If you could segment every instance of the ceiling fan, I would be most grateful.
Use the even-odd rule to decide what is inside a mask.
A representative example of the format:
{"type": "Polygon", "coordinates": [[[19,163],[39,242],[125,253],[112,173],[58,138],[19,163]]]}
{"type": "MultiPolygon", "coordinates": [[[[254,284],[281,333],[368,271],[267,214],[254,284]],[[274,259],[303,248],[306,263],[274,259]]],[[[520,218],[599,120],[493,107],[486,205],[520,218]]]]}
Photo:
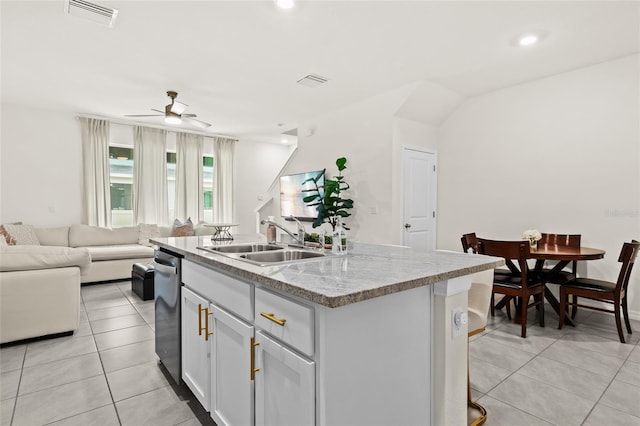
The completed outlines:
{"type": "Polygon", "coordinates": [[[171,97],[171,103],[165,106],[165,110],[151,109],[162,114],[142,115],[124,115],[127,117],[144,117],[165,116],[165,122],[171,124],[181,124],[184,122],[202,128],[207,128],[211,126],[211,124],[195,119],[196,114],[186,114],[183,112],[187,109],[188,105],[175,100],[178,94],[174,91],[167,91],[167,96],[171,97]]]}

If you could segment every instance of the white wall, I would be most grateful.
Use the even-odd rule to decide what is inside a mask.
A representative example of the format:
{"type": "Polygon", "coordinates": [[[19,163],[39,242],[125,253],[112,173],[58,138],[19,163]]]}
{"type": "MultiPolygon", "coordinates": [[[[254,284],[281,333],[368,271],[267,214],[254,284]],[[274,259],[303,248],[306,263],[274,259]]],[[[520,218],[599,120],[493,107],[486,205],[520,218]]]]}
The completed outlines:
{"type": "Polygon", "coordinates": [[[53,226],[79,223],[81,219],[82,163],[80,124],[72,113],[56,112],[15,105],[3,104],[0,147],[0,223],[19,221],[40,226],[53,226]]]}
{"type": "MultiPolygon", "coordinates": [[[[2,120],[0,146],[0,223],[20,221],[38,226],[58,226],[81,222],[82,203],[82,160],[80,123],[75,113],[46,110],[11,104],[2,104],[2,120]]],[[[255,219],[253,211],[257,204],[257,195],[264,194],[289,155],[289,146],[240,140],[236,148],[235,187],[236,192],[235,203],[236,220],[240,225],[234,232],[255,232],[255,219]]],[[[132,146],[132,130],[130,125],[112,124],[110,134],[110,140],[132,146]]],[[[171,134],[171,144],[175,150],[175,137],[171,134]]],[[[210,153],[210,147],[204,151],[210,153]]]]}
{"type": "MultiPolygon", "coordinates": [[[[438,248],[460,250],[460,236],[467,231],[498,239],[519,239],[523,230],[533,228],[552,233],[581,233],[583,245],[605,249],[607,254],[604,260],[584,262],[583,271],[591,277],[615,280],[619,271],[617,259],[623,242],[640,238],[640,62],[638,54],[505,89],[467,100],[441,125],[438,143],[439,155],[438,196],[438,248]]],[[[640,319],[640,272],[635,270],[630,287],[630,308],[640,319]]]]}
{"type": "MultiPolygon", "coordinates": [[[[344,176],[352,188],[342,196],[354,199],[354,209],[351,210],[352,216],[343,220],[350,228],[349,237],[355,240],[365,242],[388,243],[392,241],[392,193],[391,179],[393,127],[394,114],[412,91],[413,86],[406,86],[399,89],[376,96],[348,106],[301,124],[298,133],[298,152],[282,174],[290,174],[327,168],[327,175],[334,176],[338,173],[335,164],[336,159],[345,156],[348,161],[344,176]]],[[[272,212],[279,212],[279,195],[276,188],[270,193],[274,198],[272,212]]],[[[312,229],[310,223],[307,227],[307,232],[318,231],[312,229]]],[[[271,213],[278,217],[278,213],[271,213]]]]}
{"type": "Polygon", "coordinates": [[[290,146],[259,142],[244,139],[240,139],[236,144],[235,155],[235,179],[234,183],[235,197],[234,221],[240,225],[236,228],[232,229],[232,233],[255,234],[255,216],[254,209],[262,202],[259,198],[269,197],[268,189],[289,157],[290,151],[290,146]]]}

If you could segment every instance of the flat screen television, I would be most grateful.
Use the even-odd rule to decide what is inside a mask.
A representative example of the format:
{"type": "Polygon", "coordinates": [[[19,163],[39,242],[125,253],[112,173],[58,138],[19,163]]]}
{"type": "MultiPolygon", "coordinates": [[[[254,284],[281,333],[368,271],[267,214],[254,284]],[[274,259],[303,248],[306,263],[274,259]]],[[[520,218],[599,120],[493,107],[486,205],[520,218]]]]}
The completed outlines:
{"type": "MultiPolygon", "coordinates": [[[[308,192],[302,192],[306,189],[315,189],[314,182],[307,182],[303,187],[302,183],[308,179],[314,177],[323,172],[319,170],[289,175],[281,176],[280,181],[280,204],[281,216],[286,219],[292,216],[301,221],[314,221],[317,216],[317,211],[315,206],[311,207],[307,206],[303,201],[304,196],[312,195],[308,192]]],[[[319,187],[324,185],[324,175],[318,182],[319,187]]]]}

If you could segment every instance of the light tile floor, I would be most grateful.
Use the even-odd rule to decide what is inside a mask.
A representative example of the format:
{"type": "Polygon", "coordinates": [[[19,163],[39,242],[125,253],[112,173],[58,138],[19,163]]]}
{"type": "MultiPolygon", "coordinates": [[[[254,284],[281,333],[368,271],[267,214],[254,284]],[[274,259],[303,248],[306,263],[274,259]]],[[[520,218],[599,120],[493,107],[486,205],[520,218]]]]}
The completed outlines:
{"type": "MultiPolygon", "coordinates": [[[[154,301],[143,302],[130,291],[130,281],[81,287],[83,301],[80,327],[73,336],[7,346],[0,349],[0,425],[194,425],[213,425],[212,421],[183,386],[175,386],[159,367],[154,350],[154,301]]],[[[640,321],[631,321],[636,333],[627,336],[630,343],[619,344],[612,316],[583,310],[578,313],[578,326],[557,330],[557,315],[550,311],[546,313],[547,327],[540,328],[531,317],[527,339],[520,339],[520,327],[507,321],[502,312],[491,318],[486,332],[472,338],[470,349],[472,395],[489,411],[487,425],[640,425],[640,321]]]]}
{"type": "Polygon", "coordinates": [[[154,329],[154,302],[142,300],[132,293],[130,280],[82,287],[82,302],[80,326],[73,336],[63,337],[5,346],[0,351],[0,425],[34,426],[39,425],[186,425],[215,425],[184,385],[178,386],[173,383],[155,355],[154,329]]]}

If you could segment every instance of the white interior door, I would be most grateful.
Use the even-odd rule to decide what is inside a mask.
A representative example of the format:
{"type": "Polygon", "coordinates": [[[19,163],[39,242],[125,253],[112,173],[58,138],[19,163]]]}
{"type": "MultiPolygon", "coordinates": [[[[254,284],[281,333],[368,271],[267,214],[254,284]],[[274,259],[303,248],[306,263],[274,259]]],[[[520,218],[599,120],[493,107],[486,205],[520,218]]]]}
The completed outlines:
{"type": "Polygon", "coordinates": [[[431,250],[435,249],[436,209],[436,157],[435,153],[403,148],[403,155],[403,244],[415,248],[431,250]]]}

